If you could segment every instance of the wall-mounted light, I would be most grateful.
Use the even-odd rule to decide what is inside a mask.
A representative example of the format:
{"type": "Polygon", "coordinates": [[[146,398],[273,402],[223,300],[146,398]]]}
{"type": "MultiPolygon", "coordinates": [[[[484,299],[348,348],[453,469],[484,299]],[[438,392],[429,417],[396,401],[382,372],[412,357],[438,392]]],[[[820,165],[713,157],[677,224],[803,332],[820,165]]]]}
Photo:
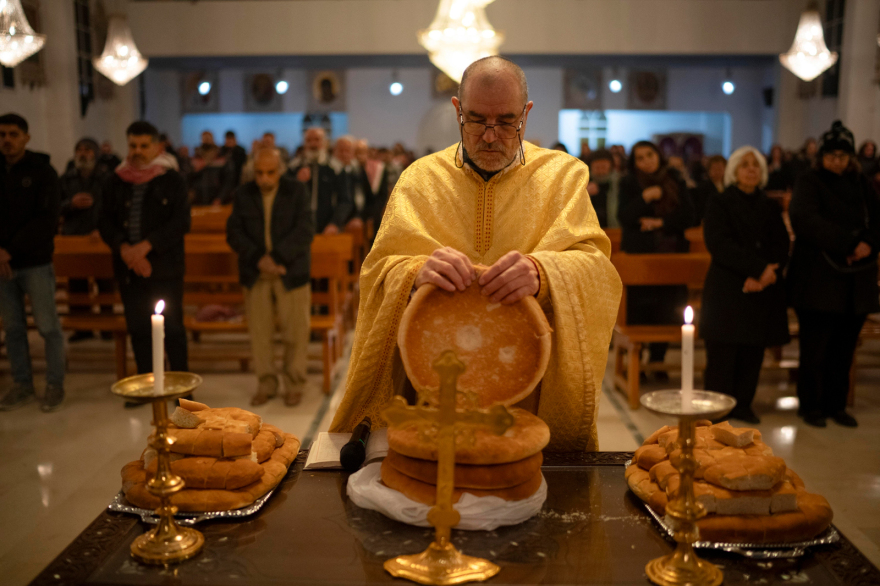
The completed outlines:
{"type": "Polygon", "coordinates": [[[396,81],[391,83],[389,87],[389,91],[392,95],[396,96],[400,95],[403,91],[404,87],[402,83],[396,81]]]}
{"type": "Polygon", "coordinates": [[[284,80],[279,80],[275,86],[276,92],[280,95],[284,95],[289,89],[289,83],[284,80]]]}
{"type": "Polygon", "coordinates": [[[207,95],[211,90],[212,86],[210,82],[206,81],[201,81],[198,86],[198,93],[203,96],[207,95]]]}
{"type": "Polygon", "coordinates": [[[609,88],[611,92],[615,93],[619,93],[622,89],[622,82],[618,79],[612,79],[609,83],[609,88]]]}
{"type": "Polygon", "coordinates": [[[735,83],[729,80],[724,80],[721,85],[722,90],[726,95],[730,95],[734,93],[736,87],[735,83]]]}

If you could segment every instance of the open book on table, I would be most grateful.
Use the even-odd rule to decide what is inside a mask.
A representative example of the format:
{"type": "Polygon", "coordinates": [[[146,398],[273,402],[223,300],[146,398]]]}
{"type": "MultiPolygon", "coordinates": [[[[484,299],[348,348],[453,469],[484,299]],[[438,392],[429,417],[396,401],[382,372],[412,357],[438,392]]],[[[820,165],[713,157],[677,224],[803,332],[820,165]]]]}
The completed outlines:
{"type": "MultiPolygon", "coordinates": [[[[340,452],[342,448],[351,438],[351,433],[338,433],[320,432],[312,444],[303,470],[332,469],[342,469],[340,458],[340,452]]],[[[366,447],[365,465],[383,458],[388,454],[387,428],[383,428],[370,434],[366,447]]]]}

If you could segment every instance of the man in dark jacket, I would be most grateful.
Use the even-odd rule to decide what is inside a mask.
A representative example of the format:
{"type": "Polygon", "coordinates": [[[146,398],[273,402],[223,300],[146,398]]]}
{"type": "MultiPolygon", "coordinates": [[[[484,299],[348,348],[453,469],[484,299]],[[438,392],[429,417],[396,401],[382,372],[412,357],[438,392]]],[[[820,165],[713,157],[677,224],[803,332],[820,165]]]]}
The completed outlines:
{"type": "Polygon", "coordinates": [[[126,320],[139,373],[152,372],[151,316],[158,301],[165,300],[165,347],[171,371],[188,371],[186,331],[183,324],[184,256],[184,235],[189,231],[191,219],[184,180],[177,172],[161,164],[166,158],[155,159],[158,153],[158,131],[149,122],[138,121],[127,128],[128,154],[126,161],[109,177],[103,192],[102,212],[99,223],[100,235],[113,251],[114,269],[124,306],[126,320]]]}
{"type": "Polygon", "coordinates": [[[308,129],[305,134],[303,156],[290,162],[289,173],[292,177],[305,184],[317,233],[326,234],[335,234],[343,230],[351,214],[354,205],[349,194],[338,190],[338,180],[335,172],[328,162],[326,150],[326,136],[322,128],[313,127],[308,129]]]}
{"type": "Polygon", "coordinates": [[[63,386],[66,363],[64,341],[55,303],[55,276],[52,261],[59,214],[59,184],[57,174],[50,164],[48,155],[25,150],[30,137],[26,120],[15,114],[0,115],[0,149],[5,159],[0,168],[0,315],[5,333],[13,381],[13,385],[0,400],[0,410],[6,411],[15,409],[36,400],[29,351],[24,295],[29,297],[35,324],[44,341],[47,365],[45,393],[41,400],[41,409],[46,412],[56,410],[64,400],[63,386]]]}
{"type": "MultiPolygon", "coordinates": [[[[65,235],[91,235],[98,239],[98,221],[102,188],[109,171],[104,164],[98,164],[99,147],[97,142],[90,138],[82,138],[76,145],[73,159],[66,172],[61,178],[61,233],[65,235]]],[[[71,279],[68,284],[69,293],[86,294],[90,283],[85,279],[71,279]]],[[[93,337],[92,331],[76,331],[68,341],[73,342],[93,337]]],[[[97,285],[102,292],[107,293],[113,291],[113,283],[99,280],[97,285]]],[[[90,306],[79,306],[71,305],[71,314],[78,310],[80,314],[91,311],[90,306]]],[[[104,308],[112,313],[112,307],[104,308]]]]}
{"type": "Polygon", "coordinates": [[[292,407],[300,402],[306,382],[307,355],[310,332],[310,251],[314,230],[308,196],[303,184],[280,176],[283,170],[280,153],[274,149],[261,149],[254,154],[255,180],[241,186],[235,194],[232,212],[227,225],[227,242],[239,256],[239,276],[245,291],[245,303],[255,368],[258,378],[258,389],[251,401],[251,405],[262,405],[277,394],[278,380],[274,363],[273,341],[276,321],[281,325],[283,342],[285,347],[283,368],[281,375],[286,387],[285,404],[292,407]]]}

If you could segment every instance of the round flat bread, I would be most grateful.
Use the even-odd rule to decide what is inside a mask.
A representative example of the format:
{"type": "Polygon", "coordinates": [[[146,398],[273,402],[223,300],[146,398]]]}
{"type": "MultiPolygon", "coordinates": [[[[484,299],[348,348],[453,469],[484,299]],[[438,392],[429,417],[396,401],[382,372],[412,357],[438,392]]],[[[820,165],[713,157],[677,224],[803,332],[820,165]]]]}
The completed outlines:
{"type": "MultiPolygon", "coordinates": [[[[476,279],[467,289],[451,293],[430,285],[420,287],[405,310],[400,323],[398,342],[403,363],[408,376],[414,387],[420,392],[436,392],[439,388],[439,376],[432,366],[444,351],[452,349],[467,368],[457,380],[458,391],[475,393],[479,408],[497,404],[511,405],[523,399],[531,393],[543,376],[548,364],[551,350],[551,329],[537,301],[531,295],[509,306],[490,302],[488,297],[481,294],[481,288],[476,279]]],[[[489,268],[478,266],[477,275],[489,268]]]]}
{"type": "Polygon", "coordinates": [[[797,542],[812,539],[824,531],[830,526],[833,516],[832,510],[825,497],[799,490],[797,496],[798,510],[794,511],[769,515],[709,515],[697,522],[702,540],[733,543],[760,543],[764,544],[797,542]]]}
{"type": "MultiPolygon", "coordinates": [[[[461,439],[457,442],[455,459],[457,464],[475,464],[484,465],[510,463],[525,459],[538,453],[549,443],[550,433],[548,425],[536,416],[522,409],[516,408],[508,408],[514,419],[514,425],[499,437],[484,429],[473,430],[473,443],[467,443],[461,439]]],[[[438,456],[436,444],[431,436],[424,440],[414,425],[403,428],[389,428],[387,436],[390,449],[408,457],[437,462],[438,456]]]]}
{"type": "MultiPolygon", "coordinates": [[[[422,482],[401,473],[388,463],[386,458],[383,462],[381,468],[381,477],[384,484],[390,488],[399,492],[414,501],[433,506],[436,501],[436,485],[422,482]]],[[[533,495],[540,488],[543,477],[540,471],[524,483],[514,487],[492,490],[482,490],[470,488],[453,488],[452,502],[457,503],[465,492],[479,497],[494,496],[509,501],[523,500],[533,495]]]]}
{"type": "MultiPolygon", "coordinates": [[[[544,457],[540,452],[523,460],[505,464],[487,465],[478,465],[456,464],[455,468],[454,485],[460,488],[471,488],[487,490],[508,488],[522,484],[530,479],[539,472],[544,457]]],[[[437,462],[412,458],[398,453],[390,449],[385,461],[399,472],[425,483],[436,484],[437,472],[437,462]]]]}

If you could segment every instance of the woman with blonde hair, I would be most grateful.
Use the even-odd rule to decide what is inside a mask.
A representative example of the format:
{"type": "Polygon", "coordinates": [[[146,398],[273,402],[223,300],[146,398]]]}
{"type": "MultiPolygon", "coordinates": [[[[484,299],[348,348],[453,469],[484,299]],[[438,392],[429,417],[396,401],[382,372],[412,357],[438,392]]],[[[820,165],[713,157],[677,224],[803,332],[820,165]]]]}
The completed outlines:
{"type": "Polygon", "coordinates": [[[785,289],[782,285],[783,271],[788,260],[790,239],[782,218],[782,208],[762,191],[768,180],[767,165],[763,155],[754,147],[744,146],[734,152],[727,163],[724,176],[725,191],[710,199],[704,223],[704,239],[712,258],[703,289],[700,330],[706,344],[707,362],[704,388],[730,395],[738,401],[729,417],[753,424],[761,422],[751,406],[756,390],[766,347],[783,345],[789,341],[785,289]]]}

